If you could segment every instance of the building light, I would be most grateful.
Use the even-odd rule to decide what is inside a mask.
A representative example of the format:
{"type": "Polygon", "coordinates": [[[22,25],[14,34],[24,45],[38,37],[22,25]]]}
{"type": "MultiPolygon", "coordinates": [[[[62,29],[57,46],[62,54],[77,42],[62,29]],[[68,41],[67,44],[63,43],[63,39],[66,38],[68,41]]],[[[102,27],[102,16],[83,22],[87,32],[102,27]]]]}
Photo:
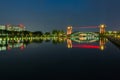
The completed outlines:
{"type": "Polygon", "coordinates": [[[102,28],[106,27],[102,24],[101,27],[102,28]]]}

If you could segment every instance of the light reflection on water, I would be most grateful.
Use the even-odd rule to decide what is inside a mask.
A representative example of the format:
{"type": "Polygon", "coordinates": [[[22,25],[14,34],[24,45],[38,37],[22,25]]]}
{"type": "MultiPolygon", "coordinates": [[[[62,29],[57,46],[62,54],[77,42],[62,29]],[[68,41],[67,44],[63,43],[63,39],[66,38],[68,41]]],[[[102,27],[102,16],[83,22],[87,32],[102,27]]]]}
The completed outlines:
{"type": "MultiPolygon", "coordinates": [[[[78,38],[67,38],[53,37],[49,38],[51,37],[48,37],[44,38],[46,37],[37,39],[30,38],[20,39],[22,38],[12,39],[12,37],[9,41],[7,38],[3,39],[0,39],[0,51],[8,51],[14,48],[19,48],[21,50],[25,49],[29,44],[34,43],[38,43],[42,44],[43,42],[45,43],[60,44],[66,43],[67,46],[65,47],[70,48],[90,48],[104,50],[105,48],[105,44],[109,41],[105,38],[98,37],[96,38],[88,38],[84,37],[78,38]]],[[[33,47],[35,47],[34,45],[33,47]]]]}
{"type": "Polygon", "coordinates": [[[18,77],[20,78],[25,77],[28,79],[34,79],[35,77],[38,79],[42,77],[47,78],[53,77],[57,79],[55,80],[63,80],[59,78],[65,76],[66,76],[67,79],[65,80],[68,80],[68,76],[71,80],[71,77],[88,78],[88,79],[92,77],[93,78],[97,77],[108,76],[108,77],[112,75],[119,75],[119,73],[114,73],[116,72],[120,72],[120,68],[119,70],[120,64],[120,50],[114,45],[105,38],[101,38],[103,37],[89,39],[85,38],[78,38],[72,39],[68,38],[61,38],[56,37],[52,38],[48,38],[32,39],[33,38],[25,39],[21,40],[23,39],[11,40],[5,39],[0,41],[0,49],[1,49],[0,53],[5,53],[6,56],[1,56],[1,54],[0,55],[0,64],[1,64],[0,68],[0,72],[1,76],[4,76],[4,78],[18,77]]]}

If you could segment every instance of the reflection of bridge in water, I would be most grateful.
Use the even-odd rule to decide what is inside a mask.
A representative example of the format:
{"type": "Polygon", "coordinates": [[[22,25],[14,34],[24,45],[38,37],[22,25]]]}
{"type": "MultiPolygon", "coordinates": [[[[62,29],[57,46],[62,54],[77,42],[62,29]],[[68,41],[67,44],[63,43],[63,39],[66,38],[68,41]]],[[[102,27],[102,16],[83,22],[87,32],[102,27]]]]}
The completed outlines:
{"type": "Polygon", "coordinates": [[[91,38],[83,37],[83,39],[81,39],[82,37],[81,38],[77,37],[71,37],[71,39],[69,38],[58,38],[60,37],[54,38],[46,38],[42,37],[44,38],[33,38],[25,39],[27,38],[21,39],[23,38],[15,38],[17,39],[13,38],[10,39],[6,38],[0,38],[0,51],[4,51],[11,50],[13,48],[19,48],[20,50],[24,50],[22,49],[26,48],[27,45],[31,43],[42,43],[43,41],[47,42],[45,41],[49,42],[52,41],[53,44],[57,44],[64,43],[67,39],[67,47],[70,48],[92,48],[97,49],[104,50],[105,46],[106,40],[105,38],[93,37],[91,38]],[[95,42],[99,43],[99,45],[93,45],[94,41],[95,42]],[[73,44],[76,43],[78,44],[73,44]]]}
{"type": "Polygon", "coordinates": [[[71,34],[70,37],[71,40],[79,43],[83,42],[81,43],[86,42],[84,43],[88,42],[91,43],[89,42],[94,42],[99,40],[99,34],[91,32],[85,32],[87,33],[83,32],[78,32],[71,34]]]}
{"type": "Polygon", "coordinates": [[[104,50],[105,48],[105,44],[107,41],[107,39],[105,38],[95,37],[97,38],[88,38],[84,37],[84,39],[81,39],[77,38],[79,39],[75,38],[67,39],[67,47],[70,48],[83,48],[96,49],[104,50]],[[93,45],[94,42],[98,42],[98,45],[93,45]],[[73,43],[76,42],[77,42],[77,44],[73,43]],[[77,39],[77,40],[76,41],[76,39],[77,39]]]}

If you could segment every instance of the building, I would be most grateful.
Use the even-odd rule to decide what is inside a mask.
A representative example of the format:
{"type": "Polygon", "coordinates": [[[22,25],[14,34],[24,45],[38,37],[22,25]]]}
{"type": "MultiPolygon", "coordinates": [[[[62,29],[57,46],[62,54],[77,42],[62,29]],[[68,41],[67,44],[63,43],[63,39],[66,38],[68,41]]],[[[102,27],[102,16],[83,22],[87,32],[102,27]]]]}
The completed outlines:
{"type": "Polygon", "coordinates": [[[4,25],[0,25],[0,30],[5,30],[6,28],[6,26],[4,25]]]}
{"type": "Polygon", "coordinates": [[[15,31],[25,31],[25,26],[21,24],[17,25],[13,25],[9,24],[7,25],[0,25],[0,30],[15,31]]]}
{"type": "Polygon", "coordinates": [[[6,24],[6,30],[9,31],[25,31],[25,26],[21,24],[17,25],[12,25],[8,24],[7,26],[6,24]]]}

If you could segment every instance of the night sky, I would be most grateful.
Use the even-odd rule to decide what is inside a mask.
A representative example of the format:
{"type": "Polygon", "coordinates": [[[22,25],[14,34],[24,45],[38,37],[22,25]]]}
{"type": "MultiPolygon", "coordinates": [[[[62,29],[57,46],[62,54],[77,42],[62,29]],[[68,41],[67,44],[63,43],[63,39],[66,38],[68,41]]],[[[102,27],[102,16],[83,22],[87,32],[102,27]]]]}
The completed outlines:
{"type": "MultiPolygon", "coordinates": [[[[107,25],[107,29],[109,30],[114,29],[112,30],[120,29],[120,0],[0,0],[0,24],[17,24],[21,23],[25,25],[28,30],[33,31],[50,31],[54,29],[61,29],[65,30],[68,25],[72,25],[73,27],[90,26],[97,26],[102,23],[106,24],[107,25]]],[[[91,29],[81,29],[87,31],[91,29]]],[[[95,30],[97,29],[93,29],[91,30],[95,30]]]]}

